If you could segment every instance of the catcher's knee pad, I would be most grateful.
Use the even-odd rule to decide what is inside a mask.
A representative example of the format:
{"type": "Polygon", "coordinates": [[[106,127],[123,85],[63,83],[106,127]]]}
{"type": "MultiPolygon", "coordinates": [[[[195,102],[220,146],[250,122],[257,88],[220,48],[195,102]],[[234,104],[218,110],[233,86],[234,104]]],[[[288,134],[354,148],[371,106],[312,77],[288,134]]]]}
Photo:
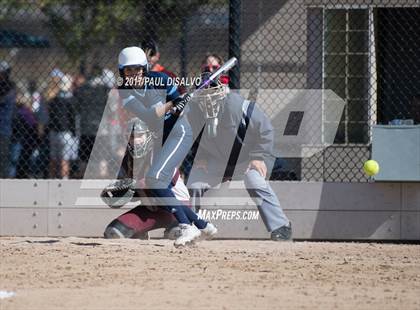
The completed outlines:
{"type": "Polygon", "coordinates": [[[104,234],[104,238],[109,239],[131,238],[135,235],[135,230],[122,223],[122,222],[117,219],[114,219],[106,228],[104,234]]]}

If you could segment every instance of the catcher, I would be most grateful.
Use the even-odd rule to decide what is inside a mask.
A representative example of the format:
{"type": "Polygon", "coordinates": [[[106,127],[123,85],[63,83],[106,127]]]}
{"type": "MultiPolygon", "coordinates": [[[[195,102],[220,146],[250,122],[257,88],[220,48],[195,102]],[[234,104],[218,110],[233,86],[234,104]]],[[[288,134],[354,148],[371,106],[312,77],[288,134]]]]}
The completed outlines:
{"type": "MultiPolygon", "coordinates": [[[[128,152],[126,152],[119,175],[119,180],[108,186],[102,191],[101,196],[102,200],[109,206],[113,208],[119,208],[133,200],[140,200],[140,205],[116,218],[106,228],[104,234],[104,238],[134,238],[147,239],[149,231],[161,228],[166,228],[164,236],[170,239],[175,239],[175,246],[182,246],[187,244],[191,241],[184,238],[182,231],[174,215],[160,207],[154,205],[149,199],[149,195],[144,182],[144,173],[147,169],[153,155],[153,135],[144,122],[137,118],[133,118],[129,123],[128,127],[131,132],[130,139],[128,145],[128,152]]],[[[190,197],[188,191],[178,170],[176,169],[169,187],[172,192],[178,201],[190,208],[189,201],[190,197]]],[[[204,229],[200,229],[201,235],[204,239],[211,239],[217,232],[216,226],[208,222],[204,229]]]]}

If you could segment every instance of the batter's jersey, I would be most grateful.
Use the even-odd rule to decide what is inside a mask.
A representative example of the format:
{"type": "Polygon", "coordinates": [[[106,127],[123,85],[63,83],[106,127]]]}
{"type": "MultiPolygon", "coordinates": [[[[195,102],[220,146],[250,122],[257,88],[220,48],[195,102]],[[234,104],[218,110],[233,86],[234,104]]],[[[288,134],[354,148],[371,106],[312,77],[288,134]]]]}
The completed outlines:
{"type": "Polygon", "coordinates": [[[159,132],[163,129],[163,122],[170,119],[175,116],[169,112],[166,113],[164,118],[158,117],[155,112],[156,106],[163,105],[168,101],[172,101],[180,96],[176,86],[171,84],[167,75],[161,72],[151,72],[146,73],[144,86],[141,89],[125,88],[125,84],[120,90],[120,94],[122,98],[122,103],[123,107],[145,122],[152,131],[159,132]]]}

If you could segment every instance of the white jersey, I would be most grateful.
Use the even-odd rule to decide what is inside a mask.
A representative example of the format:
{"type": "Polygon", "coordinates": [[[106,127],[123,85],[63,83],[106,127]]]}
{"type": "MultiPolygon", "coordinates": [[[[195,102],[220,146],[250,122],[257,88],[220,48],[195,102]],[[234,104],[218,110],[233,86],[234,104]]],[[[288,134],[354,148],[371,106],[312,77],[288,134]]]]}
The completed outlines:
{"type": "Polygon", "coordinates": [[[172,185],[171,189],[175,196],[177,200],[182,201],[188,201],[190,200],[190,196],[187,188],[182,177],[181,176],[178,169],[176,169],[174,173],[173,180],[172,178],[171,185],[172,185]]]}

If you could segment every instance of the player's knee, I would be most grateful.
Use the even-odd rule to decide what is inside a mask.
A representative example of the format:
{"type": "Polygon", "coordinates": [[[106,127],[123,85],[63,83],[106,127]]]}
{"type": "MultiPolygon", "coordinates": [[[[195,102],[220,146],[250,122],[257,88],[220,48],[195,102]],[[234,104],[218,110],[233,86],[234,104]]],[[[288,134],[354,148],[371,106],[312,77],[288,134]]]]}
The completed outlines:
{"type": "Polygon", "coordinates": [[[107,239],[114,239],[131,238],[135,235],[135,230],[129,227],[117,219],[115,219],[107,226],[104,232],[104,238],[107,239]]]}
{"type": "Polygon", "coordinates": [[[252,169],[245,173],[244,179],[245,187],[249,190],[254,189],[261,189],[266,187],[266,180],[260,175],[258,171],[252,169]]]}
{"type": "Polygon", "coordinates": [[[157,180],[156,178],[150,176],[146,176],[144,182],[145,180],[145,184],[146,188],[148,188],[152,187],[152,185],[156,184],[157,180]]]}
{"type": "Polygon", "coordinates": [[[145,182],[146,187],[148,190],[152,190],[158,188],[163,188],[167,187],[167,184],[164,184],[164,182],[162,180],[155,176],[151,175],[147,176],[146,175],[145,182]]]}

